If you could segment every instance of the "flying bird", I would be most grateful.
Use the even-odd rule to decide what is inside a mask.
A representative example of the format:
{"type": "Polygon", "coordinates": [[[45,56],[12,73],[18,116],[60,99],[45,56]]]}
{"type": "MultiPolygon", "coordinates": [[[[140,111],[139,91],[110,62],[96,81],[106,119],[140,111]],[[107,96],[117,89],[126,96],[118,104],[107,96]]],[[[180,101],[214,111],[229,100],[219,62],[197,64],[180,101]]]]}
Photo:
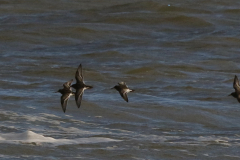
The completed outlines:
{"type": "Polygon", "coordinates": [[[71,88],[71,84],[73,80],[73,79],[63,84],[64,89],[63,87],[63,89],[60,89],[56,92],[60,92],[62,94],[61,99],[61,103],[64,114],[65,113],[68,101],[70,97],[71,96],[75,94],[76,93],[72,92],[71,88]]]}
{"type": "Polygon", "coordinates": [[[233,92],[228,96],[233,96],[234,98],[238,98],[237,99],[240,104],[240,87],[238,77],[235,75],[233,83],[233,87],[235,90],[235,92],[233,92]]]}
{"type": "Polygon", "coordinates": [[[129,89],[125,82],[119,82],[118,85],[115,86],[111,89],[116,89],[120,94],[123,99],[127,102],[128,102],[128,100],[127,93],[135,91],[130,89],[129,89]]]}
{"type": "Polygon", "coordinates": [[[81,103],[83,94],[84,92],[84,90],[94,88],[91,86],[87,85],[84,83],[84,79],[82,71],[82,65],[80,64],[77,70],[75,75],[76,83],[70,86],[73,87],[75,90],[76,88],[75,96],[75,100],[78,108],[80,108],[81,103]]]}

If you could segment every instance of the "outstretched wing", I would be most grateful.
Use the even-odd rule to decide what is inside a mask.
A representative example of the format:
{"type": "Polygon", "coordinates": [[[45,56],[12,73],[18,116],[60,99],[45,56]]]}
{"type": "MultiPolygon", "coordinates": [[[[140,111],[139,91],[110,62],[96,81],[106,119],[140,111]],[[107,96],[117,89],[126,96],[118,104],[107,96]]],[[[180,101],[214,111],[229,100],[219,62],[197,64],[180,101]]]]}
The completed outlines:
{"type": "Polygon", "coordinates": [[[128,102],[127,92],[120,92],[121,97],[127,102],[128,102]]]}
{"type": "Polygon", "coordinates": [[[70,88],[72,81],[73,83],[73,79],[71,79],[71,80],[63,84],[63,87],[66,89],[70,89],[71,91],[71,86],[70,88]]]}
{"type": "Polygon", "coordinates": [[[238,94],[240,94],[240,87],[238,78],[235,74],[233,85],[233,87],[238,94]]]}
{"type": "Polygon", "coordinates": [[[68,101],[69,97],[70,99],[71,93],[65,93],[67,94],[63,94],[61,97],[61,102],[62,108],[64,112],[65,113],[68,101]]]}
{"type": "Polygon", "coordinates": [[[77,83],[84,83],[84,80],[82,72],[82,65],[80,64],[77,70],[75,76],[75,80],[76,78],[77,83]]]}
{"type": "Polygon", "coordinates": [[[126,87],[127,89],[127,86],[125,82],[119,82],[118,84],[122,87],[126,87]]]}
{"type": "Polygon", "coordinates": [[[84,87],[82,88],[80,88],[76,90],[75,96],[75,100],[78,108],[80,108],[81,103],[83,94],[85,89],[84,87]]]}

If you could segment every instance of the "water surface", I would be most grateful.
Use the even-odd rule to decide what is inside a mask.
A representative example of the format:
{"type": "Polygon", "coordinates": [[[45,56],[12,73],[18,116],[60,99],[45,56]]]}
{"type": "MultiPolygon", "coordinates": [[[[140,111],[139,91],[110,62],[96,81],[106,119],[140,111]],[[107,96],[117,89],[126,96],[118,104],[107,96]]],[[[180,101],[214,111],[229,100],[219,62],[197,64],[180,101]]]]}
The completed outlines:
{"type": "Polygon", "coordinates": [[[27,1],[14,1],[0,1],[0,78],[0,155],[1,159],[96,159],[227,159],[240,159],[239,149],[240,109],[237,100],[227,95],[234,91],[232,84],[235,73],[240,77],[239,53],[239,25],[240,4],[237,0],[223,1],[206,0],[180,2],[175,0],[169,1],[104,1],[48,1],[42,0],[37,2],[27,1]],[[85,91],[80,110],[76,105],[71,96],[65,115],[61,109],[59,93],[53,93],[60,88],[64,82],[74,79],[75,72],[80,62],[83,66],[86,84],[93,85],[93,89],[85,91]],[[110,90],[120,81],[125,81],[129,87],[137,91],[128,94],[129,103],[125,102],[115,90],[110,90]]]}

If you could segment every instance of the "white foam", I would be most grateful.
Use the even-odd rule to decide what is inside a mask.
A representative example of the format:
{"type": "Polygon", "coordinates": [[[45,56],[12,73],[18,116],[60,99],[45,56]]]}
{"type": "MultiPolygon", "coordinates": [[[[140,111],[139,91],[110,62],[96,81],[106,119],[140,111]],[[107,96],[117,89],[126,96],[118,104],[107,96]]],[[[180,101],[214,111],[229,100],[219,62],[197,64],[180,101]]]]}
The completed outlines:
{"type": "Polygon", "coordinates": [[[44,137],[43,135],[37,134],[31,131],[27,131],[22,133],[18,133],[2,134],[0,136],[1,138],[7,141],[17,141],[34,142],[50,142],[55,140],[54,138],[48,137],[44,137]]]}
{"type": "Polygon", "coordinates": [[[64,122],[57,120],[51,119],[51,120],[50,122],[48,117],[47,117],[35,115],[22,115],[23,118],[30,122],[34,122],[39,121],[49,123],[56,125],[60,125],[61,123],[65,123],[64,122]]]}
{"type": "Polygon", "coordinates": [[[32,109],[37,109],[35,107],[31,106],[26,106],[27,108],[32,109]]]}
{"type": "Polygon", "coordinates": [[[40,134],[35,133],[31,131],[25,131],[27,132],[19,133],[1,134],[0,135],[0,143],[35,143],[39,144],[44,143],[50,143],[55,146],[59,145],[76,144],[84,144],[95,143],[110,142],[114,141],[116,142],[121,140],[109,139],[111,138],[97,137],[84,138],[70,139],[57,139],[50,137],[46,137],[40,134]]]}
{"type": "Polygon", "coordinates": [[[41,113],[40,114],[41,116],[55,118],[62,118],[53,114],[41,113]]]}
{"type": "Polygon", "coordinates": [[[141,134],[137,135],[133,138],[139,140],[139,139],[144,140],[148,140],[160,143],[167,143],[181,145],[187,145],[196,146],[203,145],[205,146],[213,144],[228,146],[240,146],[239,140],[240,142],[240,140],[238,136],[231,137],[217,136],[213,135],[205,136],[192,137],[184,136],[174,136],[156,135],[146,135],[141,134]]]}

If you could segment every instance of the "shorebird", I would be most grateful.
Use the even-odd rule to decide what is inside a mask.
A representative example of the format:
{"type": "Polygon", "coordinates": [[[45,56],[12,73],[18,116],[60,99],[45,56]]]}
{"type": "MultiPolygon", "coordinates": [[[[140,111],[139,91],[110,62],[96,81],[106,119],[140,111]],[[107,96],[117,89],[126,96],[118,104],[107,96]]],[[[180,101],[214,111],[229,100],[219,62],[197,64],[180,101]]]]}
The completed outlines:
{"type": "Polygon", "coordinates": [[[123,99],[127,102],[128,102],[128,100],[127,93],[135,91],[130,89],[129,89],[125,82],[119,82],[118,85],[115,86],[111,89],[116,89],[120,94],[123,99]]]}
{"type": "Polygon", "coordinates": [[[235,74],[233,85],[234,90],[235,88],[235,92],[233,92],[228,96],[233,96],[234,98],[238,98],[237,99],[240,104],[240,87],[238,78],[235,74]]]}
{"type": "Polygon", "coordinates": [[[61,103],[64,114],[65,113],[68,101],[68,100],[70,97],[70,96],[74,95],[74,91],[73,93],[71,89],[71,84],[73,80],[73,79],[63,84],[64,89],[63,87],[63,89],[60,89],[56,92],[60,92],[62,94],[61,99],[61,103]]]}
{"type": "Polygon", "coordinates": [[[77,83],[70,86],[73,87],[75,90],[76,88],[75,99],[76,103],[78,108],[80,108],[82,98],[84,91],[84,90],[93,88],[94,87],[85,84],[84,82],[84,78],[82,72],[82,65],[80,64],[77,70],[75,76],[76,82],[77,83]]]}

